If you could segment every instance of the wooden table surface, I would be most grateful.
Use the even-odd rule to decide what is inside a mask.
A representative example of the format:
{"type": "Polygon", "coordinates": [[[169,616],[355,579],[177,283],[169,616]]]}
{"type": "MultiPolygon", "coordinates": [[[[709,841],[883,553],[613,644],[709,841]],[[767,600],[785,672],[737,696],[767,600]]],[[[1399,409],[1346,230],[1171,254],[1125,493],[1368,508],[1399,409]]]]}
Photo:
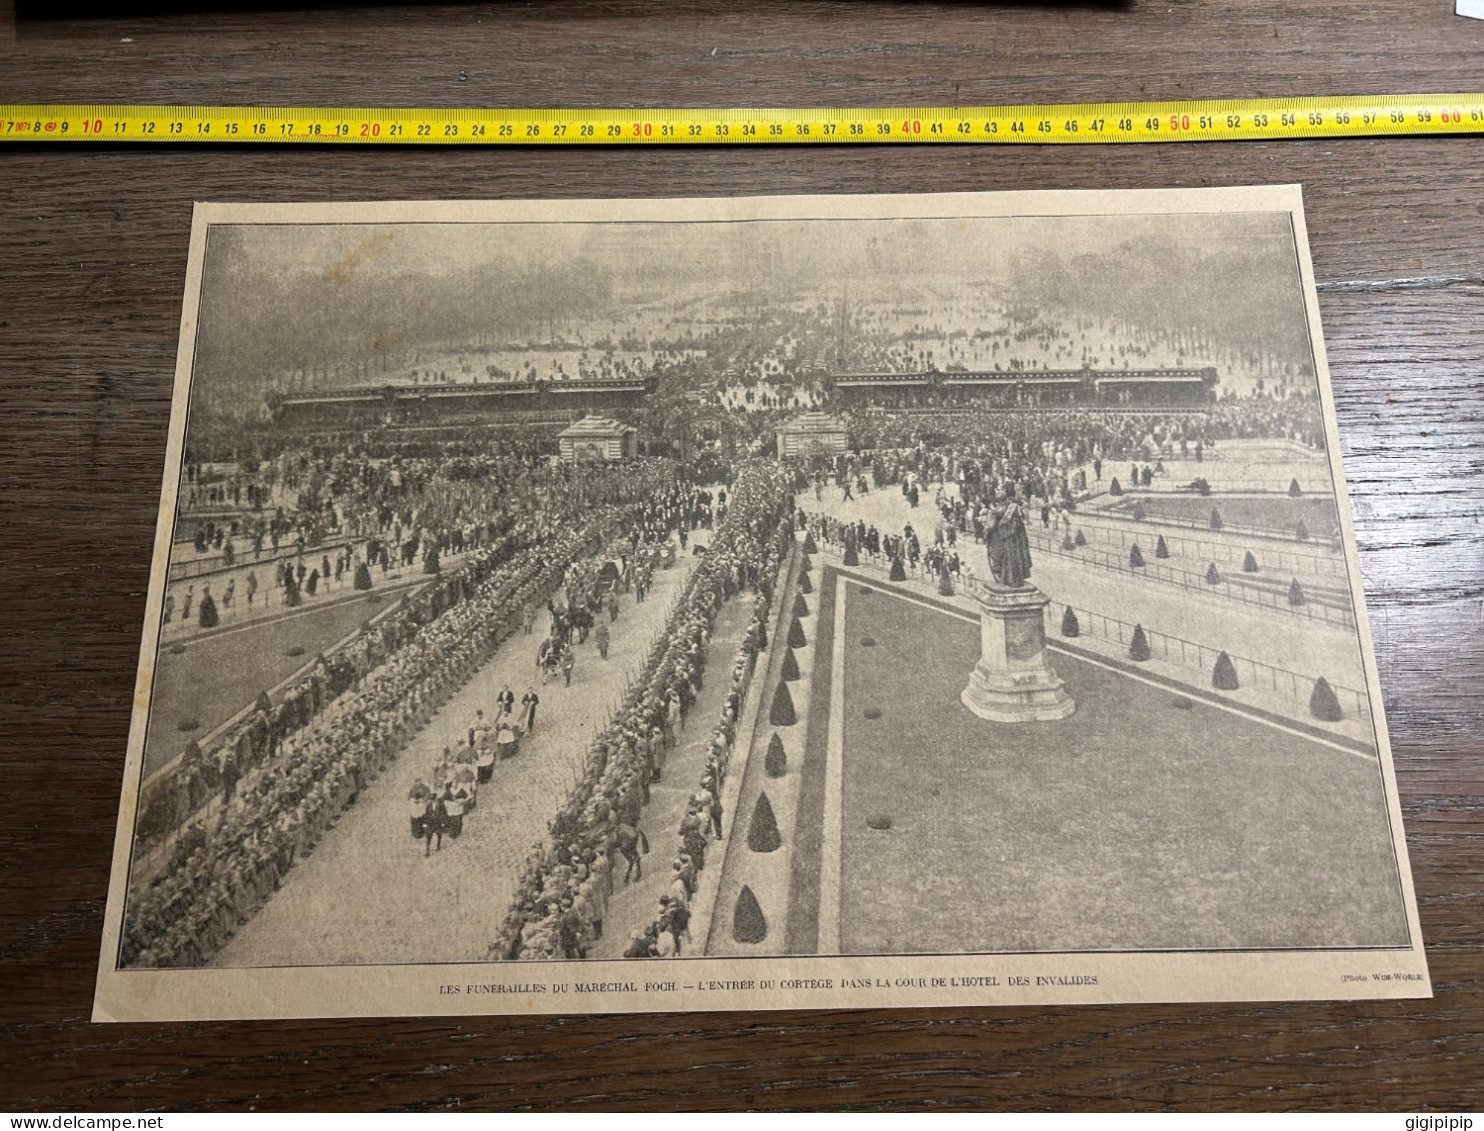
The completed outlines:
{"type": "MultiPolygon", "coordinates": [[[[0,1109],[549,1108],[1180,1108],[1477,1110],[1484,1101],[1484,772],[1481,756],[1484,680],[1484,151],[1479,138],[1307,141],[1107,148],[479,150],[29,147],[0,149],[0,527],[9,555],[0,576],[0,1109]],[[101,1026],[88,1023],[163,457],[192,202],[795,193],[1215,185],[1302,182],[1364,571],[1435,999],[1393,1002],[101,1026]]],[[[394,105],[894,105],[1476,90],[1484,86],[1484,24],[1451,16],[1452,0],[1142,0],[1124,5],[856,0],[550,0],[546,3],[239,11],[52,21],[0,17],[0,100],[394,105]]]]}

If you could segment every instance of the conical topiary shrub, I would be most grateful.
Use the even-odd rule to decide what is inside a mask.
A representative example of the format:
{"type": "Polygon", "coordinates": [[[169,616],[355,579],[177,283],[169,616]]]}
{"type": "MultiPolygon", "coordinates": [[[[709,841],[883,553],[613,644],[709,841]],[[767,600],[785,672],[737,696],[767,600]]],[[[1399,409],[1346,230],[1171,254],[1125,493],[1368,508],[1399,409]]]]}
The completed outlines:
{"type": "Polygon", "coordinates": [[[899,555],[893,559],[889,576],[891,581],[901,582],[906,580],[906,574],[902,559],[899,555]]]}
{"type": "Polygon", "coordinates": [[[1344,718],[1337,696],[1324,677],[1319,677],[1316,682],[1311,695],[1309,706],[1311,714],[1322,721],[1335,722],[1344,718]]]}
{"type": "Polygon", "coordinates": [[[1297,578],[1293,578],[1288,593],[1288,600],[1291,606],[1301,606],[1306,604],[1306,597],[1302,588],[1297,578]]]}
{"type": "Polygon", "coordinates": [[[1237,690],[1240,685],[1236,669],[1228,653],[1222,651],[1217,658],[1213,668],[1212,683],[1215,688],[1221,690],[1237,690]]]}
{"type": "Polygon", "coordinates": [[[201,628],[213,628],[219,624],[219,614],[214,600],[209,593],[202,595],[199,607],[199,624],[201,628]]]}
{"type": "Polygon", "coordinates": [[[766,749],[764,766],[767,776],[771,778],[778,778],[784,776],[787,771],[787,757],[784,745],[778,733],[774,732],[770,739],[766,749]]]}
{"type": "Polygon", "coordinates": [[[780,681],[777,685],[771,706],[769,718],[771,724],[775,726],[792,726],[796,724],[797,717],[791,695],[786,682],[780,681]]]}
{"type": "Polygon", "coordinates": [[[1288,490],[1288,497],[1297,498],[1302,496],[1302,491],[1296,478],[1291,480],[1288,490]]]}
{"type": "Polygon", "coordinates": [[[802,593],[796,594],[796,598],[793,607],[793,613],[795,617],[802,618],[810,615],[810,611],[808,603],[802,593]]]}
{"type": "Polygon", "coordinates": [[[1129,566],[1132,568],[1142,567],[1147,564],[1137,543],[1133,543],[1130,548],[1129,559],[1129,566]]]}
{"type": "Polygon", "coordinates": [[[1213,507],[1210,514],[1209,523],[1210,530],[1219,531],[1223,529],[1224,524],[1218,509],[1213,507]]]}
{"type": "Polygon", "coordinates": [[[812,571],[812,561],[809,555],[806,553],[801,556],[799,569],[801,574],[806,574],[812,571]]]}
{"type": "Polygon", "coordinates": [[[793,649],[791,647],[786,651],[782,666],[781,677],[784,681],[792,682],[800,679],[800,672],[793,649]]]}
{"type": "Polygon", "coordinates": [[[1129,648],[1129,655],[1131,659],[1140,662],[1150,659],[1152,653],[1145,632],[1140,624],[1136,624],[1129,648]]]}
{"type": "Polygon", "coordinates": [[[846,566],[859,566],[859,552],[853,539],[846,543],[843,561],[846,566]]]}
{"type": "Polygon", "coordinates": [[[354,573],[353,586],[355,590],[369,590],[372,586],[372,579],[370,571],[366,563],[361,562],[356,565],[354,573]]]}
{"type": "Polygon", "coordinates": [[[748,846],[754,853],[769,853],[775,851],[781,846],[781,837],[773,810],[767,794],[761,792],[755,806],[749,827],[747,841],[748,846]]]}
{"type": "Polygon", "coordinates": [[[1083,547],[1087,545],[1087,540],[1083,531],[1079,528],[1076,532],[1073,540],[1076,547],[1083,547]]]}
{"type": "Polygon", "coordinates": [[[946,569],[939,576],[937,589],[940,595],[949,596],[954,595],[954,586],[952,576],[946,569]]]}
{"type": "Polygon", "coordinates": [[[1245,555],[1242,567],[1243,572],[1254,573],[1259,572],[1259,567],[1255,556],[1251,551],[1247,551],[1245,555]]]}
{"type": "Polygon", "coordinates": [[[1215,563],[1211,562],[1208,566],[1205,576],[1205,583],[1213,586],[1221,583],[1222,577],[1215,563]]]}
{"type": "Polygon", "coordinates": [[[1296,540],[1300,542],[1306,542],[1309,538],[1309,533],[1307,527],[1303,522],[1298,522],[1295,532],[1296,540]]]}
{"type": "Polygon", "coordinates": [[[1061,622],[1060,631],[1063,637],[1074,638],[1080,636],[1080,624],[1072,608],[1069,606],[1065,608],[1061,622]]]}
{"type": "Polygon", "coordinates": [[[818,547],[811,533],[806,533],[806,537],[803,544],[803,553],[807,555],[817,553],[818,547]]]}
{"type": "Polygon", "coordinates": [[[760,906],[749,885],[744,885],[737,898],[734,910],[733,923],[733,936],[735,941],[742,943],[755,943],[763,941],[767,935],[767,922],[760,906]]]}
{"type": "Polygon", "coordinates": [[[1133,520],[1141,522],[1146,519],[1146,513],[1141,502],[1136,502],[1131,512],[1133,520]]]}
{"type": "Polygon", "coordinates": [[[807,646],[808,641],[799,618],[795,616],[791,623],[787,642],[791,648],[801,648],[807,646]]]}
{"type": "Polygon", "coordinates": [[[1122,496],[1124,492],[1122,487],[1117,477],[1113,477],[1110,482],[1109,493],[1112,496],[1122,496]]]}
{"type": "Polygon", "coordinates": [[[808,573],[801,573],[799,580],[799,591],[805,594],[812,593],[813,587],[808,573]]]}
{"type": "Polygon", "coordinates": [[[1163,535],[1159,535],[1156,542],[1155,553],[1156,558],[1161,559],[1168,559],[1170,555],[1166,541],[1163,535]]]}
{"type": "Polygon", "coordinates": [[[273,703],[266,690],[261,690],[255,703],[256,709],[268,713],[273,712],[273,703]]]}
{"type": "Polygon", "coordinates": [[[1070,534],[1066,534],[1062,542],[1061,548],[1063,552],[1071,552],[1075,550],[1075,544],[1070,534]]]}

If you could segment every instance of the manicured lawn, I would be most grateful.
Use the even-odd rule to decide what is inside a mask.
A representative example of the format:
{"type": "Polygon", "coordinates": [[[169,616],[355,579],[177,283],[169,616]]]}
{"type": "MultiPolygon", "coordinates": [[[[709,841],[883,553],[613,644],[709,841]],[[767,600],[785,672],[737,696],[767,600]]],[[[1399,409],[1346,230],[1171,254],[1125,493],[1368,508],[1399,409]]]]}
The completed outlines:
{"type": "MultiPolygon", "coordinates": [[[[1218,510],[1224,524],[1291,531],[1302,521],[1313,538],[1329,538],[1338,530],[1338,514],[1333,498],[1326,496],[1309,496],[1290,498],[1285,495],[1259,497],[1143,495],[1137,500],[1151,518],[1163,517],[1207,524],[1213,508],[1218,510]]],[[[1132,510],[1133,502],[1126,499],[1119,509],[1132,510]]]]}
{"type": "Polygon", "coordinates": [[[241,630],[208,636],[186,644],[183,652],[176,654],[167,643],[158,656],[145,759],[146,776],[177,755],[192,738],[203,736],[256,698],[259,692],[272,687],[400,597],[405,590],[397,590],[372,603],[370,594],[241,630]],[[195,719],[200,725],[195,731],[181,732],[177,726],[183,719],[195,719]],[[298,648],[303,653],[291,657],[288,650],[298,648]]]}
{"type": "MultiPolygon", "coordinates": [[[[1172,693],[1063,654],[1053,662],[1079,704],[1075,715],[1060,722],[1016,725],[980,721],[958,699],[980,649],[976,624],[851,583],[846,614],[841,944],[846,953],[1240,948],[1406,945],[1407,931],[1377,763],[1204,704],[1177,710],[1172,693]],[[873,814],[892,819],[886,832],[867,827],[873,814]]],[[[814,696],[829,696],[827,681],[817,681],[814,696]]]]}

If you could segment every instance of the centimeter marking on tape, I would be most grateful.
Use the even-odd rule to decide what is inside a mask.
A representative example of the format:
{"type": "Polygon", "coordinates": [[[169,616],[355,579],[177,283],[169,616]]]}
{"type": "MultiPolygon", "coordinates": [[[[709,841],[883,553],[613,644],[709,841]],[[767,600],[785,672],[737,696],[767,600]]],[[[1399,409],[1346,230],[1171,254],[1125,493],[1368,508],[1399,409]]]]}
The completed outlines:
{"type": "Polygon", "coordinates": [[[318,108],[136,105],[0,105],[0,141],[447,145],[706,145],[885,143],[938,144],[1091,144],[1468,134],[1484,132],[1484,93],[932,108],[544,109],[318,108]]]}

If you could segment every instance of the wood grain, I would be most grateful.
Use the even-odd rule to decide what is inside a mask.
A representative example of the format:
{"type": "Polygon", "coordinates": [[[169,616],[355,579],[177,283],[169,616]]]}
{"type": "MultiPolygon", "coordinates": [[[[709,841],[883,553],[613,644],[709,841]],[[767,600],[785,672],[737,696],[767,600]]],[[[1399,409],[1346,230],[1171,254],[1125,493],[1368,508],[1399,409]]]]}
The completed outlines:
{"type": "MultiPolygon", "coordinates": [[[[0,521],[9,554],[0,576],[0,1018],[0,1106],[25,1109],[538,1108],[1127,1108],[1477,1109],[1484,1100],[1484,773],[1480,759],[1484,719],[1484,228],[1478,138],[1183,145],[1105,149],[405,150],[8,148],[0,151],[0,521]],[[1302,182],[1407,833],[1437,998],[1415,1002],[107,1026],[88,1020],[165,441],[191,201],[876,192],[1302,182]]],[[[240,11],[61,22],[0,20],[0,99],[447,105],[878,105],[1463,90],[1479,87],[1484,24],[1452,18],[1445,2],[1194,0],[1102,5],[750,0],[553,0],[547,3],[240,11]]]]}

